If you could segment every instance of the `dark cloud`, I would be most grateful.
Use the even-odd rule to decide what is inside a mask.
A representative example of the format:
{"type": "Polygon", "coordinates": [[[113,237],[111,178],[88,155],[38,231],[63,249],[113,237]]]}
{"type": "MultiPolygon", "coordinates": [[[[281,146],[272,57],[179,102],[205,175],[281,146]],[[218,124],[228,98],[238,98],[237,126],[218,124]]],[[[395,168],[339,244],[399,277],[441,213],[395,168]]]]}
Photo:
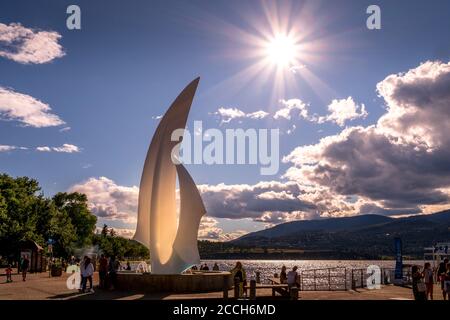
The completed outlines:
{"type": "Polygon", "coordinates": [[[419,213],[426,205],[445,205],[450,203],[449,191],[450,185],[450,141],[448,133],[450,128],[450,64],[435,62],[427,62],[404,74],[391,75],[377,85],[378,91],[387,103],[387,113],[380,118],[376,125],[368,127],[354,127],[345,129],[338,135],[324,138],[317,145],[296,148],[285,160],[295,163],[295,168],[291,168],[285,176],[294,180],[303,178],[310,183],[326,187],[332,192],[341,195],[356,195],[375,202],[379,205],[370,204],[360,205],[360,213],[380,213],[384,214],[419,213]]]}
{"type": "Polygon", "coordinates": [[[267,211],[275,211],[288,212],[310,210],[314,208],[313,204],[299,199],[301,192],[298,184],[294,182],[279,182],[274,181],[270,182],[260,182],[254,185],[227,185],[221,184],[212,186],[208,185],[199,186],[209,216],[221,218],[239,219],[246,218],[258,219],[267,211]]]}

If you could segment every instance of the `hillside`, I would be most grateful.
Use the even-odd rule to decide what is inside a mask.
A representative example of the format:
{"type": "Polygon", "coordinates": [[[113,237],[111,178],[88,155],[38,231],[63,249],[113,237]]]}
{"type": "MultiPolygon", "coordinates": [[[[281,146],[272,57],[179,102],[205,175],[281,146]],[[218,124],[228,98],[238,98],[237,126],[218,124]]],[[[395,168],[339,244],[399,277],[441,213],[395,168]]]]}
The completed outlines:
{"type": "Polygon", "coordinates": [[[377,259],[393,256],[393,242],[395,237],[400,237],[403,241],[404,254],[417,258],[422,258],[424,247],[429,246],[441,241],[450,241],[450,209],[439,213],[401,218],[394,218],[378,215],[366,215],[351,217],[289,222],[264,230],[248,234],[230,242],[229,245],[247,248],[273,248],[296,249],[303,251],[304,257],[331,258],[348,258],[377,259]]]}

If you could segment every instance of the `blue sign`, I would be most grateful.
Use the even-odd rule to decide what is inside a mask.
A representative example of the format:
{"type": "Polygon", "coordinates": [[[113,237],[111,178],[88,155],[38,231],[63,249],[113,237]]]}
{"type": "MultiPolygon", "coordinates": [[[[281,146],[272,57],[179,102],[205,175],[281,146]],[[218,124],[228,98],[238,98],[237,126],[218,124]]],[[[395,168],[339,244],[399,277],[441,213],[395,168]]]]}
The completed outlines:
{"type": "Polygon", "coordinates": [[[402,252],[402,242],[400,238],[396,238],[394,239],[395,243],[395,257],[396,261],[395,270],[395,279],[399,279],[399,280],[403,279],[403,271],[402,252]]]}

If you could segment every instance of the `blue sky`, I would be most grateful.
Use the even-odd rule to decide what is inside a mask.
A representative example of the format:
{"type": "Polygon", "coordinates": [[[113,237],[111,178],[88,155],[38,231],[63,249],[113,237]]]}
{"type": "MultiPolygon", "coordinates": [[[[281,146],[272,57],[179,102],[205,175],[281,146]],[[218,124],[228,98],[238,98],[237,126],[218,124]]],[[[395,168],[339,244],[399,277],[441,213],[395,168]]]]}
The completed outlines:
{"type": "MultiPolygon", "coordinates": [[[[0,170],[14,176],[30,176],[39,180],[46,195],[75,188],[86,192],[86,182],[99,183],[105,194],[93,204],[100,218],[99,223],[105,222],[118,228],[133,229],[133,205],[143,163],[149,142],[158,122],[154,117],[162,114],[185,85],[197,76],[202,78],[188,119],[188,128],[196,120],[202,120],[205,128],[280,128],[280,156],[287,156],[298,147],[318,144],[321,138],[339,135],[346,128],[373,126],[387,112],[389,101],[377,91],[377,84],[389,76],[417,68],[426,61],[442,61],[436,68],[443,71],[450,55],[450,1],[375,1],[381,8],[381,30],[368,30],[366,9],[374,1],[294,1],[288,2],[196,1],[7,1],[0,2],[0,23],[7,26],[17,22],[34,32],[53,31],[61,36],[57,41],[64,53],[44,63],[25,63],[0,55],[0,87],[32,97],[50,106],[52,114],[56,115],[66,124],[41,127],[25,124],[17,118],[2,115],[0,125],[0,145],[17,147],[0,153],[0,170]],[[273,94],[277,79],[275,72],[268,71],[267,81],[260,81],[261,75],[250,81],[245,81],[245,76],[231,77],[257,62],[257,58],[248,56],[253,50],[237,30],[256,36],[271,25],[263,12],[267,7],[272,18],[279,9],[278,18],[305,36],[302,41],[310,44],[310,59],[304,58],[300,63],[316,80],[302,72],[295,74],[288,69],[289,87],[273,94]],[[280,100],[298,99],[306,104],[309,115],[326,116],[331,101],[351,97],[358,107],[364,104],[368,116],[346,121],[343,127],[332,121],[318,123],[293,114],[291,119],[274,120],[272,115],[284,107],[280,100]],[[215,114],[219,108],[236,108],[246,113],[262,110],[271,114],[263,119],[234,119],[223,125],[215,114]],[[68,30],[65,23],[67,6],[75,3],[82,9],[81,30],[68,30]],[[125,193],[127,206],[108,197],[110,187],[125,193]],[[76,146],[79,152],[55,152],[65,144],[76,146]],[[38,152],[36,147],[50,147],[49,152],[38,152]],[[109,182],[101,184],[98,177],[106,177],[109,182]],[[286,133],[293,125],[297,127],[291,134],[286,133]]],[[[349,210],[348,214],[372,213],[393,214],[423,213],[448,204],[446,194],[448,179],[427,187],[427,191],[440,193],[428,199],[417,199],[417,193],[403,194],[404,186],[399,186],[401,195],[394,199],[363,187],[348,188],[319,179],[318,170],[324,166],[313,167],[317,178],[306,181],[305,175],[284,175],[289,168],[304,165],[295,160],[281,163],[278,176],[260,176],[258,165],[211,166],[191,164],[188,169],[198,185],[204,185],[204,199],[211,215],[204,237],[226,239],[225,233],[248,232],[281,222],[304,218],[315,218],[333,215],[334,210],[323,205],[308,212],[304,202],[318,203],[318,199],[302,198],[305,188],[327,189],[333,199],[341,199],[348,206],[360,198],[366,210],[349,210]],[[257,202],[256,209],[237,208],[224,204],[232,189],[211,188],[220,184],[228,186],[249,186],[249,199],[262,199],[253,193],[255,184],[275,180],[279,186],[261,187],[261,193],[277,192],[271,200],[284,201],[283,193],[294,200],[278,211],[276,203],[257,202]],[[287,191],[281,187],[294,183],[287,191]]],[[[388,180],[377,181],[376,187],[393,184],[388,180]]],[[[431,146],[438,133],[434,132],[426,142],[431,146]]],[[[0,41],[0,51],[17,50],[9,48],[0,41]]],[[[330,157],[323,149],[322,158],[334,163],[330,157]]],[[[348,186],[359,186],[359,179],[354,179],[348,186]]],[[[341,181],[335,175],[332,181],[341,181]]]]}

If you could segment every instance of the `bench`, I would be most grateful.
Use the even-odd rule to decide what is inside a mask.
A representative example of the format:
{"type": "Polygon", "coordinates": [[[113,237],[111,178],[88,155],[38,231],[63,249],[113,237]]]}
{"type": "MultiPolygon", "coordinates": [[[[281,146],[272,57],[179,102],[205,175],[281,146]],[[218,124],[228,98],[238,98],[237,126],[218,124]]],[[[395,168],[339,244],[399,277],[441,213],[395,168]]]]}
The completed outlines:
{"type": "MultiPolygon", "coordinates": [[[[256,289],[272,289],[272,297],[275,297],[276,293],[278,293],[284,297],[290,297],[293,299],[298,299],[298,289],[296,288],[291,289],[292,292],[290,292],[287,284],[282,284],[271,281],[271,284],[256,284],[256,280],[251,280],[249,286],[247,285],[244,286],[243,289],[246,293],[249,288],[250,292],[249,296],[250,300],[256,299],[256,289]]],[[[239,297],[239,283],[235,281],[234,288],[234,297],[237,298],[239,297]]],[[[224,292],[224,298],[227,298],[229,292],[227,292],[225,297],[225,289],[224,292]]]]}
{"type": "MultiPolygon", "coordinates": [[[[257,285],[255,286],[255,290],[258,289],[272,289],[272,295],[273,297],[278,293],[282,296],[288,297],[289,295],[288,285],[286,284],[269,284],[265,285],[257,285]]],[[[251,292],[252,288],[251,285],[247,288],[250,288],[250,297],[252,296],[251,292]]]]}

